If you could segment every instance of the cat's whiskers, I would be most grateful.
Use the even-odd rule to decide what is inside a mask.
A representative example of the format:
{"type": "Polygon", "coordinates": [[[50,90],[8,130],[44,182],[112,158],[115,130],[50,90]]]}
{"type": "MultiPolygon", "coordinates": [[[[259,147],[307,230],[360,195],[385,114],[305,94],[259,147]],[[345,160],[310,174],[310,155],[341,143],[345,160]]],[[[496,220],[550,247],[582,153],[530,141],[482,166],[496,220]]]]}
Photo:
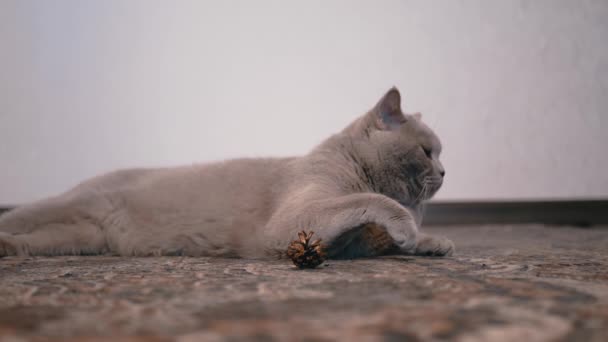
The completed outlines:
{"type": "Polygon", "coordinates": [[[414,203],[418,203],[420,200],[426,196],[427,188],[427,183],[425,178],[422,183],[422,187],[419,193],[414,201],[414,203]]]}

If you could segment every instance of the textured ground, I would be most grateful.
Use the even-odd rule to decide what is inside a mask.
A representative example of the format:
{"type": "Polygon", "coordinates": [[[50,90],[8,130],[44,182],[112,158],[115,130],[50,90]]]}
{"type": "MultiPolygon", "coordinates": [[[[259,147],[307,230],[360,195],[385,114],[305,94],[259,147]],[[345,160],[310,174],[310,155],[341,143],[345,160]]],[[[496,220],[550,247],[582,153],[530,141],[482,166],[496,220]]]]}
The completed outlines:
{"type": "Polygon", "coordinates": [[[312,340],[335,339],[397,340],[526,341],[605,341],[608,337],[608,231],[607,227],[592,229],[532,226],[494,227],[453,227],[425,229],[452,237],[457,246],[457,254],[451,258],[391,257],[351,261],[332,261],[317,270],[299,271],[286,262],[254,262],[246,260],[172,257],[162,258],[70,257],[24,259],[12,258],[0,259],[0,341],[61,339],[172,340],[186,341],[238,339],[281,340],[289,339],[312,340]]]}

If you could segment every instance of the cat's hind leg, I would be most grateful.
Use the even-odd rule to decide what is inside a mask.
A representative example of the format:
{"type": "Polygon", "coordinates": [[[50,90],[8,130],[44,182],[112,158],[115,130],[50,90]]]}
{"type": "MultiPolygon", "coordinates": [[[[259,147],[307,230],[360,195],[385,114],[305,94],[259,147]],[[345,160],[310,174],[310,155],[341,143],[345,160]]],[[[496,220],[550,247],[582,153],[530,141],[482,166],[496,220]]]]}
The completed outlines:
{"type": "Polygon", "coordinates": [[[12,255],[55,255],[78,254],[96,254],[104,252],[107,248],[105,236],[99,224],[90,214],[91,210],[96,208],[90,205],[90,201],[79,199],[69,200],[62,197],[45,200],[21,207],[0,216],[0,257],[12,255]]]}
{"type": "Polygon", "coordinates": [[[91,223],[79,223],[77,224],[48,224],[41,227],[32,232],[24,234],[16,234],[0,233],[0,257],[12,255],[22,256],[33,255],[69,255],[98,254],[106,251],[106,243],[105,238],[100,229],[95,225],[91,223]]]}

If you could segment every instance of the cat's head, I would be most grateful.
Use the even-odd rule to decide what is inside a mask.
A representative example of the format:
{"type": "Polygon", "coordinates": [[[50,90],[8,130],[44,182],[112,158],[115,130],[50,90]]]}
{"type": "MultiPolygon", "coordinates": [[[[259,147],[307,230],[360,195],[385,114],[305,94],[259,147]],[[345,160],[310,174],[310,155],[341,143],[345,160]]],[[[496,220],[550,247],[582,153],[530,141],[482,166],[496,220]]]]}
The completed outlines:
{"type": "Polygon", "coordinates": [[[399,201],[404,204],[416,204],[423,200],[431,198],[439,189],[443,182],[445,171],[439,159],[442,148],[440,141],[433,131],[423,123],[420,114],[405,114],[401,108],[401,96],[397,88],[392,87],[380,100],[375,107],[344,130],[344,132],[362,142],[361,157],[369,169],[380,192],[399,201]]]}

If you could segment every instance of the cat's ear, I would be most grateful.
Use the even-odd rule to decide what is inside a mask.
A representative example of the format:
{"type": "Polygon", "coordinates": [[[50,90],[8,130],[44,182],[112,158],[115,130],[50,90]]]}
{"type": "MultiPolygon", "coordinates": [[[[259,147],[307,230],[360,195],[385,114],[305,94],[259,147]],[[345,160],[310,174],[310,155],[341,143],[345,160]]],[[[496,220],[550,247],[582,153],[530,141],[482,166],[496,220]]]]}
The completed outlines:
{"type": "Polygon", "coordinates": [[[406,119],[401,109],[401,96],[399,91],[396,87],[392,87],[382,98],[377,104],[373,111],[376,118],[377,128],[384,130],[392,130],[396,129],[406,121],[406,119]]]}

